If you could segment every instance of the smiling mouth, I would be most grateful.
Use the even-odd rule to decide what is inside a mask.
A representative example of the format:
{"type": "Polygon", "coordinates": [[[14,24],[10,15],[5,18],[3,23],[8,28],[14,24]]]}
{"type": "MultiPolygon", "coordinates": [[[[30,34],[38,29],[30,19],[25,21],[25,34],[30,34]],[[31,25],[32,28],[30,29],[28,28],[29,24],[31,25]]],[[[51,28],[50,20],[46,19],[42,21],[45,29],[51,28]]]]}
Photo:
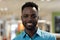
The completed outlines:
{"type": "Polygon", "coordinates": [[[27,25],[32,25],[32,23],[27,23],[27,25]]]}

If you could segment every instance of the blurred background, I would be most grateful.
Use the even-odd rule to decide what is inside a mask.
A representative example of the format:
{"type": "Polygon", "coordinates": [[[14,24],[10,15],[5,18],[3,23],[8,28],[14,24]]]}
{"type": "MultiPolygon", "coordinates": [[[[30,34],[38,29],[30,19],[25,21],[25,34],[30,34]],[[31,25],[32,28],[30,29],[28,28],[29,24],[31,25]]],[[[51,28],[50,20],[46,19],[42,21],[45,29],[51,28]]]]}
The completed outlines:
{"type": "Polygon", "coordinates": [[[24,29],[24,26],[22,25],[21,18],[21,7],[25,2],[29,2],[30,1],[35,3],[38,4],[39,8],[39,15],[38,13],[39,17],[38,25],[37,25],[41,30],[49,32],[55,35],[56,35],[57,39],[58,40],[60,40],[60,0],[0,0],[0,40],[13,40],[14,38],[15,37],[21,33],[24,29]]]}

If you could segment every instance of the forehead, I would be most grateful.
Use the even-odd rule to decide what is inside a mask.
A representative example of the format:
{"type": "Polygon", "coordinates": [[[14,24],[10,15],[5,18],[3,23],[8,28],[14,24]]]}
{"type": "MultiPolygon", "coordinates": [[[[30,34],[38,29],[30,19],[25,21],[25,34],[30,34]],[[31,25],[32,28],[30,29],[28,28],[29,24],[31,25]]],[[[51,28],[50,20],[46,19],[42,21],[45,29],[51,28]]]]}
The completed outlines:
{"type": "Polygon", "coordinates": [[[34,7],[25,7],[22,12],[23,13],[37,13],[37,9],[34,7]]]}

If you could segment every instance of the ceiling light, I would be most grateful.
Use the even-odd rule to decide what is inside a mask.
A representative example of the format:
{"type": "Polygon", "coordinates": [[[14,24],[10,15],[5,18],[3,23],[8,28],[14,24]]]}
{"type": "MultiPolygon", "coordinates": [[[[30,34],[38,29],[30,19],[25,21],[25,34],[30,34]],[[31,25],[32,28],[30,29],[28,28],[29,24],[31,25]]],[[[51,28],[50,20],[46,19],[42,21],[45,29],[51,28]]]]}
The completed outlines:
{"type": "Polygon", "coordinates": [[[2,0],[0,0],[1,3],[2,0]]]}
{"type": "Polygon", "coordinates": [[[0,9],[2,11],[5,9],[1,8],[0,9]]]}
{"type": "Polygon", "coordinates": [[[9,8],[4,8],[5,11],[9,10],[7,9],[9,8]]]}
{"type": "Polygon", "coordinates": [[[50,0],[45,0],[48,1],[52,1],[50,0]]]}
{"type": "Polygon", "coordinates": [[[44,1],[46,0],[42,0],[40,1],[44,1]]]}

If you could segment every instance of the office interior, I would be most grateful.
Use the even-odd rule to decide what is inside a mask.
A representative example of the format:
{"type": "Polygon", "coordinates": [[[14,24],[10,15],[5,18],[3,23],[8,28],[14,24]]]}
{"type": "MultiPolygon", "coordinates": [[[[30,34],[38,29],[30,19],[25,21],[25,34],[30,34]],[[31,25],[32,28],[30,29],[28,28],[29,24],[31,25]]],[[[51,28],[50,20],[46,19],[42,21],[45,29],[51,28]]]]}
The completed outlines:
{"type": "Polygon", "coordinates": [[[57,39],[58,40],[60,40],[60,24],[59,26],[60,22],[59,19],[60,21],[60,0],[0,0],[0,40],[13,40],[13,38],[20,34],[24,29],[24,27],[21,20],[21,6],[26,2],[33,2],[37,4],[38,4],[39,7],[38,8],[39,12],[38,10],[39,14],[38,12],[39,18],[37,26],[38,27],[42,30],[45,31],[49,32],[55,35],[56,35],[57,39]]]}

